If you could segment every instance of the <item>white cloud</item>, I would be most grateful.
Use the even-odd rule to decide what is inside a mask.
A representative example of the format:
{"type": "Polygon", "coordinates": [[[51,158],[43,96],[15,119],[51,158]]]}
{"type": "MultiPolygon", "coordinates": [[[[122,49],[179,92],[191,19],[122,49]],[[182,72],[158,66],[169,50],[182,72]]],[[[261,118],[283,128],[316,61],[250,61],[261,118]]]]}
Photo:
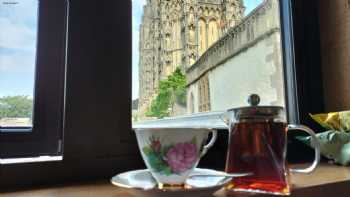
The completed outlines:
{"type": "Polygon", "coordinates": [[[14,49],[30,51],[34,50],[36,45],[36,30],[31,29],[27,26],[23,24],[19,23],[14,23],[9,19],[1,16],[0,21],[0,25],[1,29],[0,36],[0,47],[10,49],[14,49]]]}
{"type": "Polygon", "coordinates": [[[39,0],[0,0],[0,16],[11,16],[11,19],[15,21],[19,21],[23,23],[31,23],[36,20],[38,13],[37,14],[38,8],[39,0]],[[14,2],[13,4],[9,4],[6,2],[14,2]]]}
{"type": "Polygon", "coordinates": [[[0,52],[0,73],[5,72],[17,73],[20,72],[25,72],[33,74],[34,73],[35,63],[35,55],[30,53],[17,53],[1,54],[0,52]]]}
{"type": "Polygon", "coordinates": [[[133,5],[137,6],[141,5],[141,6],[146,4],[146,0],[132,0],[133,5]]]}
{"type": "Polygon", "coordinates": [[[0,35],[0,47],[5,48],[11,49],[26,50],[34,50],[35,48],[36,35],[37,31],[37,19],[38,0],[16,0],[14,4],[9,4],[4,2],[13,2],[11,1],[0,0],[0,26],[1,30],[0,35]]]}
{"type": "Polygon", "coordinates": [[[8,73],[13,72],[28,72],[33,73],[34,71],[36,44],[37,24],[38,16],[37,18],[38,0],[0,0],[0,29],[1,27],[0,36],[0,74],[6,72],[8,73]]]}

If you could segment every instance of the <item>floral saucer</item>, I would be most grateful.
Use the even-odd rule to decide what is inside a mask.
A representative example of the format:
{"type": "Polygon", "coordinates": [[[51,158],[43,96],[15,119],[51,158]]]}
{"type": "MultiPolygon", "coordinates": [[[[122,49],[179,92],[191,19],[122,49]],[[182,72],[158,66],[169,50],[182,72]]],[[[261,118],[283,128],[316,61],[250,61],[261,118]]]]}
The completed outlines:
{"type": "Polygon", "coordinates": [[[162,196],[169,197],[173,197],[200,196],[211,196],[217,191],[228,183],[233,178],[229,178],[220,176],[204,176],[202,177],[197,175],[221,175],[223,172],[207,169],[195,168],[190,175],[196,175],[194,177],[187,179],[184,187],[167,187],[159,190],[157,183],[152,176],[148,169],[142,170],[136,170],[123,173],[117,175],[111,178],[111,183],[117,186],[126,192],[136,197],[158,197],[162,196]]]}

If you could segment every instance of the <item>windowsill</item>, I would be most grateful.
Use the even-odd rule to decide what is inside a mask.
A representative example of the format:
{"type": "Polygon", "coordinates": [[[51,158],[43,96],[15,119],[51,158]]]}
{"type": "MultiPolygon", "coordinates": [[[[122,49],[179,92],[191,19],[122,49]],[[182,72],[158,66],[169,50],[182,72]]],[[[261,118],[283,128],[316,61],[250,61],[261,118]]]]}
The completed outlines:
{"type": "MultiPolygon", "coordinates": [[[[316,197],[331,196],[344,197],[348,196],[350,180],[350,168],[327,164],[321,164],[314,173],[306,175],[304,174],[292,174],[291,178],[293,187],[292,196],[298,197],[318,196],[316,197]]],[[[36,189],[16,192],[2,193],[2,196],[10,197],[21,196],[51,197],[61,196],[59,197],[73,196],[77,197],[84,196],[97,196],[112,197],[117,196],[132,197],[132,196],[122,191],[116,187],[110,184],[108,180],[100,182],[71,185],[65,185],[56,187],[36,189]]],[[[223,197],[226,196],[248,196],[243,194],[233,193],[228,194],[222,190],[217,192],[215,196],[223,197]]],[[[256,197],[267,195],[254,195],[256,197]]]]}
{"type": "Polygon", "coordinates": [[[220,129],[227,129],[227,125],[225,123],[223,119],[225,119],[227,115],[225,117],[224,112],[225,111],[214,111],[210,112],[204,112],[187,115],[168,117],[162,119],[152,120],[137,122],[133,124],[133,129],[138,129],[159,128],[197,128],[220,129]]]}
{"type": "Polygon", "coordinates": [[[0,132],[5,133],[28,133],[32,132],[32,127],[8,127],[0,126],[0,132]]]}
{"type": "Polygon", "coordinates": [[[62,161],[63,157],[61,156],[39,156],[41,157],[26,158],[22,158],[0,159],[0,163],[1,165],[12,164],[28,163],[45,162],[58,161],[62,161]]]}

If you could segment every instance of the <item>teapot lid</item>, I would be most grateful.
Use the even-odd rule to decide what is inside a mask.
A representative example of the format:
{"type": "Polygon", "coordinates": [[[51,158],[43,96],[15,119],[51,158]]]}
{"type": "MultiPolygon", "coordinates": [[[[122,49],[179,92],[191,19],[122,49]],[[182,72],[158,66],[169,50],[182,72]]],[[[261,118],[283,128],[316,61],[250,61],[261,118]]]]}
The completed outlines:
{"type": "Polygon", "coordinates": [[[247,121],[252,120],[252,121],[257,120],[261,121],[262,120],[277,120],[284,121],[286,120],[284,110],[284,108],[280,106],[258,106],[260,102],[260,98],[258,94],[253,94],[248,97],[248,102],[251,106],[244,107],[234,108],[227,111],[234,112],[235,120],[243,120],[247,121]]]}

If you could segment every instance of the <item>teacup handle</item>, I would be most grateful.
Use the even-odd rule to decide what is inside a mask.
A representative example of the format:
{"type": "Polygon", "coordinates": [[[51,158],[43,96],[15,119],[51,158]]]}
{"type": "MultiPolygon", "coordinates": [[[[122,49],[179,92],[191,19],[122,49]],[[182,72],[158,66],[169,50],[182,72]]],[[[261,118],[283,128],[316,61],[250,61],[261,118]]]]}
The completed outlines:
{"type": "Polygon", "coordinates": [[[217,138],[217,131],[215,130],[211,130],[212,134],[211,140],[210,140],[208,144],[204,146],[202,151],[200,155],[200,157],[203,157],[207,152],[214,144],[217,138]]]}
{"type": "Polygon", "coordinates": [[[314,148],[315,152],[315,158],[313,162],[309,167],[302,169],[290,169],[291,172],[302,173],[309,173],[315,170],[320,160],[320,144],[313,130],[312,130],[308,127],[301,125],[294,125],[292,124],[287,126],[288,131],[293,130],[301,130],[307,132],[311,137],[311,143],[314,148]]]}

